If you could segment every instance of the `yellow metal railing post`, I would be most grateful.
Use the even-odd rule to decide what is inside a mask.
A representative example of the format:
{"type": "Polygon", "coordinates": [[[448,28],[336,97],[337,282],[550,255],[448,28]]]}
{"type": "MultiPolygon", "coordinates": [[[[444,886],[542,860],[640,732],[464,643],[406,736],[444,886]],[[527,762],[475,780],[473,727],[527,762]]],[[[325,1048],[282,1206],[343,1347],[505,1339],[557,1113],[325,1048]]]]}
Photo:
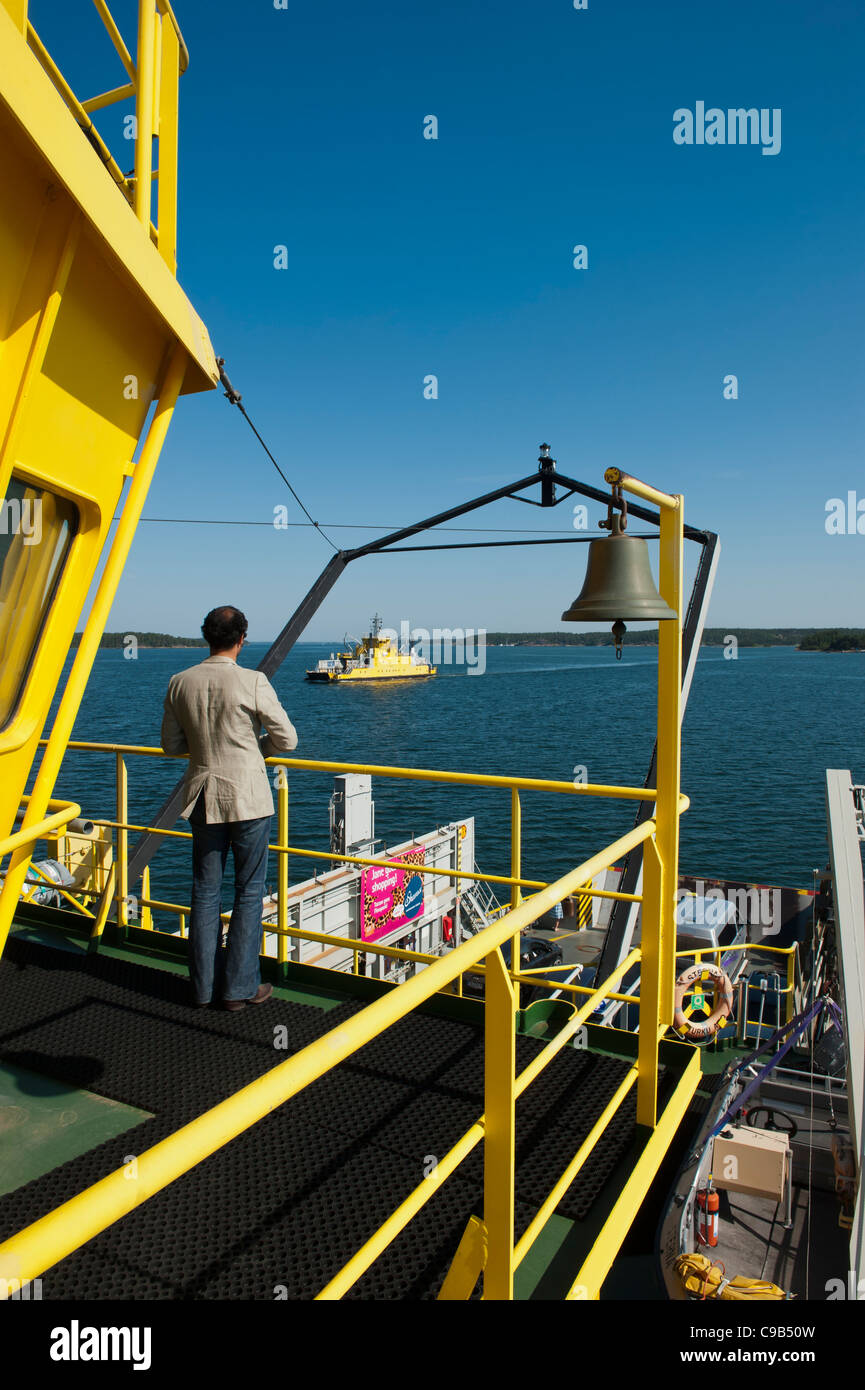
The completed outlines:
{"type": "Polygon", "coordinates": [[[640,1036],[638,1057],[637,1114],[638,1123],[654,1128],[657,1122],[658,1038],[673,1020],[676,891],[677,887],[680,798],[680,756],[682,645],[683,496],[665,494],[613,468],[604,477],[638,496],[659,506],[660,520],[659,593],[676,614],[676,619],[659,621],[657,700],[657,767],[654,846],[644,851],[644,874],[648,880],[643,892],[640,1036]]]}
{"type": "MultiPolygon", "coordinates": [[[[155,9],[153,78],[154,82],[153,104],[154,120],[153,134],[159,139],[160,134],[161,89],[162,77],[162,41],[163,19],[155,9]]],[[[161,158],[153,177],[159,179],[161,172],[161,158]]]]}
{"type": "Polygon", "coordinates": [[[657,1058],[662,986],[662,935],[661,931],[662,869],[656,834],[645,842],[643,848],[643,892],[640,979],[640,1001],[638,1047],[637,1123],[654,1128],[657,1116],[658,1075],[657,1058]]]}
{"type": "Polygon", "coordinates": [[[104,929],[111,903],[114,897],[116,878],[116,862],[109,869],[100,899],[98,909],[91,932],[90,945],[89,950],[97,951],[104,929]]]}
{"type": "Polygon", "coordinates": [[[153,930],[152,911],[147,901],[151,898],[150,883],[150,866],[146,865],[142,871],[141,902],[139,910],[140,925],[143,930],[153,930]]]}
{"type": "Polygon", "coordinates": [[[438,1301],[468,1301],[486,1262],[487,1248],[486,1228],[479,1218],[472,1216],[468,1222],[454,1258],[437,1296],[438,1301]]]}
{"type": "MultiPolygon", "coordinates": [[[[277,921],[280,934],[277,942],[278,960],[284,974],[288,960],[288,857],[287,853],[281,852],[277,854],[277,921]]],[[[288,846],[289,821],[288,783],[285,769],[281,768],[277,789],[278,823],[277,843],[281,846],[288,846]]],[[[355,952],[355,966],[357,957],[355,952]]]]}
{"type": "MultiPolygon", "coordinates": [[[[516,787],[512,787],[511,792],[511,878],[521,879],[521,805],[519,791],[516,787]]],[[[519,907],[522,897],[519,885],[513,885],[511,892],[511,908],[519,907]]]]}
{"type": "MultiPolygon", "coordinates": [[[[522,877],[521,870],[521,807],[520,794],[517,787],[511,787],[511,877],[518,880],[522,877]]],[[[519,935],[517,932],[511,940],[511,972],[518,975],[521,963],[519,935]]],[[[518,883],[514,883],[511,888],[511,909],[517,908],[522,900],[522,894],[518,883]]]]}
{"type": "Polygon", "coordinates": [[[155,40],[157,19],[154,0],[139,0],[138,25],[136,100],[136,128],[134,212],[148,230],[151,214],[152,150],[152,138],[154,130],[155,40]]]}
{"type": "Polygon", "coordinates": [[[125,827],[128,821],[128,777],[126,764],[121,754],[115,754],[116,769],[116,818],[119,824],[117,832],[116,919],[118,928],[122,936],[126,934],[128,927],[128,833],[125,827]]]}
{"type": "Polygon", "coordinates": [[[484,1066],[485,1072],[484,1190],[484,1222],[487,1233],[487,1258],[483,1281],[483,1300],[511,1300],[513,1296],[514,1244],[515,1104],[515,1024],[516,994],[500,950],[496,950],[486,957],[484,1066]]]}
{"type": "Polygon", "coordinates": [[[676,510],[661,508],[659,577],[661,595],[677,613],[677,620],[659,622],[657,801],[656,811],[657,837],[661,851],[662,878],[661,925],[661,975],[662,991],[659,1027],[672,1025],[674,1012],[676,928],[675,920],[678,871],[681,770],[681,723],[683,568],[683,497],[678,495],[676,510]]]}
{"type": "Polygon", "coordinates": [[[177,269],[176,245],[178,188],[178,115],[180,64],[179,40],[173,25],[167,18],[161,22],[162,41],[161,48],[161,75],[159,109],[159,139],[158,224],[157,249],[174,275],[177,269]]]}

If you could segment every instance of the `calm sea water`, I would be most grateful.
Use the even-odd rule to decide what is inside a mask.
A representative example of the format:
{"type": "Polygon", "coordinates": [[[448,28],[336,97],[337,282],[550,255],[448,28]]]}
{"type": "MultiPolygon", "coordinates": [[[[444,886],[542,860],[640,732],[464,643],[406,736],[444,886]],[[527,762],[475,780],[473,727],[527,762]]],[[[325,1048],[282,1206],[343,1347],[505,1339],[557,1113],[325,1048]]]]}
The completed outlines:
{"type": "MultiPolygon", "coordinates": [[[[570,780],[581,764],[592,782],[641,784],[651,755],[655,714],[656,651],[633,648],[617,663],[610,649],[490,648],[484,675],[468,675],[464,667],[442,667],[437,678],[410,683],[323,686],[304,681],[304,670],[333,649],[330,644],[301,644],[293,650],[273,684],[299,732],[298,756],[570,780]]],[[[703,651],[696,669],[683,732],[683,787],[693,803],[682,821],[681,871],[808,888],[813,869],[826,865],[824,769],[846,767],[865,783],[865,738],[862,727],[865,654],[804,654],[789,648],[739,650],[738,660],[725,660],[721,648],[703,651]]],[[[73,736],[81,740],[158,745],[164,691],[171,674],[202,659],[198,650],[142,650],[135,662],[108,650],[99,652],[73,736]]],[[[377,780],[373,784],[377,832],[389,845],[470,813],[477,819],[477,855],[482,871],[509,872],[509,794],[503,791],[377,780]]],[[[550,881],[632,826],[634,807],[625,803],[523,793],[523,874],[550,881]]],[[[290,840],[299,846],[328,852],[329,774],[297,771],[290,776],[290,840]]],[[[87,815],[114,817],[114,769],[112,756],[69,752],[56,791],[79,801],[87,815]]],[[[130,756],[130,820],[146,824],[177,779],[183,764],[130,756]]],[[[168,842],[153,862],[153,895],[189,901],[188,843],[168,842]]],[[[251,643],[241,663],[254,667],[267,647],[251,643]]],[[[295,860],[291,878],[305,878],[312,862],[295,860]]]]}

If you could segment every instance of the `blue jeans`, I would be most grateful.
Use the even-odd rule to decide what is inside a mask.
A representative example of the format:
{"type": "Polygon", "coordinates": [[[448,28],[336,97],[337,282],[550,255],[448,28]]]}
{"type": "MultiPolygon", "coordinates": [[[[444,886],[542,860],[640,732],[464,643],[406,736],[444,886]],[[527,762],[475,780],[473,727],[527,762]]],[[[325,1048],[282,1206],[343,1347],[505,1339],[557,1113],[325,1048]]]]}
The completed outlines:
{"type": "Polygon", "coordinates": [[[261,921],[267,869],[270,817],[221,823],[207,824],[201,797],[189,816],[193,839],[193,883],[189,935],[189,967],[194,998],[201,1003],[209,1002],[215,993],[224,1000],[247,1000],[253,998],[260,984],[259,956],[262,930],[261,921]],[[226,952],[221,950],[221,888],[229,847],[234,852],[235,892],[226,952]]]}

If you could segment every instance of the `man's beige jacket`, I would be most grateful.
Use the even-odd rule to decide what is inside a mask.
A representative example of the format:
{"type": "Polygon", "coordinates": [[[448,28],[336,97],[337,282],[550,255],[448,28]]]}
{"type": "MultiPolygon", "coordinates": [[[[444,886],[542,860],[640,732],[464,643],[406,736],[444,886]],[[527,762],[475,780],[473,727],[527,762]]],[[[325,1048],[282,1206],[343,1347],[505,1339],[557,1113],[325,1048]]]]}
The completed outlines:
{"type": "Polygon", "coordinates": [[[207,822],[214,823],[260,818],[274,814],[273,794],[264,757],[288,754],[297,747],[297,734],[264,673],[238,666],[231,657],[217,655],[171,677],[164,705],[160,745],[167,754],[190,753],[184,784],[185,802],[181,815],[187,819],[203,788],[207,822]],[[259,743],[261,728],[267,731],[267,739],[259,743]]]}

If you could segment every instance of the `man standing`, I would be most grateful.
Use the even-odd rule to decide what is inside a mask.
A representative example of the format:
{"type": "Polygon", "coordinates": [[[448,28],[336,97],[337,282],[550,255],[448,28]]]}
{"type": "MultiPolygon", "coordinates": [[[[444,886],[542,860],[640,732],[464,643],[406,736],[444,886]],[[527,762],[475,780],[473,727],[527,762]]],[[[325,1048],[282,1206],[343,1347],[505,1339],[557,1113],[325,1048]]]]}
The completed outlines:
{"type": "Polygon", "coordinates": [[[247,634],[247,619],[238,609],[227,605],[209,612],[201,630],[211,649],[209,658],[171,678],[165,701],[160,744],[166,753],[190,755],[184,785],[186,800],[181,815],[190,821],[193,840],[193,882],[189,938],[189,963],[194,1004],[206,1008],[216,992],[229,1012],[268,1000],[273,985],[260,983],[259,961],[262,913],[273,797],[264,757],[285,755],[297,747],[297,734],[265,674],[235,664],[247,634]],[[234,856],[235,893],[224,966],[221,970],[221,887],[229,846],[234,856]],[[268,737],[258,741],[263,727],[268,737]]]}

